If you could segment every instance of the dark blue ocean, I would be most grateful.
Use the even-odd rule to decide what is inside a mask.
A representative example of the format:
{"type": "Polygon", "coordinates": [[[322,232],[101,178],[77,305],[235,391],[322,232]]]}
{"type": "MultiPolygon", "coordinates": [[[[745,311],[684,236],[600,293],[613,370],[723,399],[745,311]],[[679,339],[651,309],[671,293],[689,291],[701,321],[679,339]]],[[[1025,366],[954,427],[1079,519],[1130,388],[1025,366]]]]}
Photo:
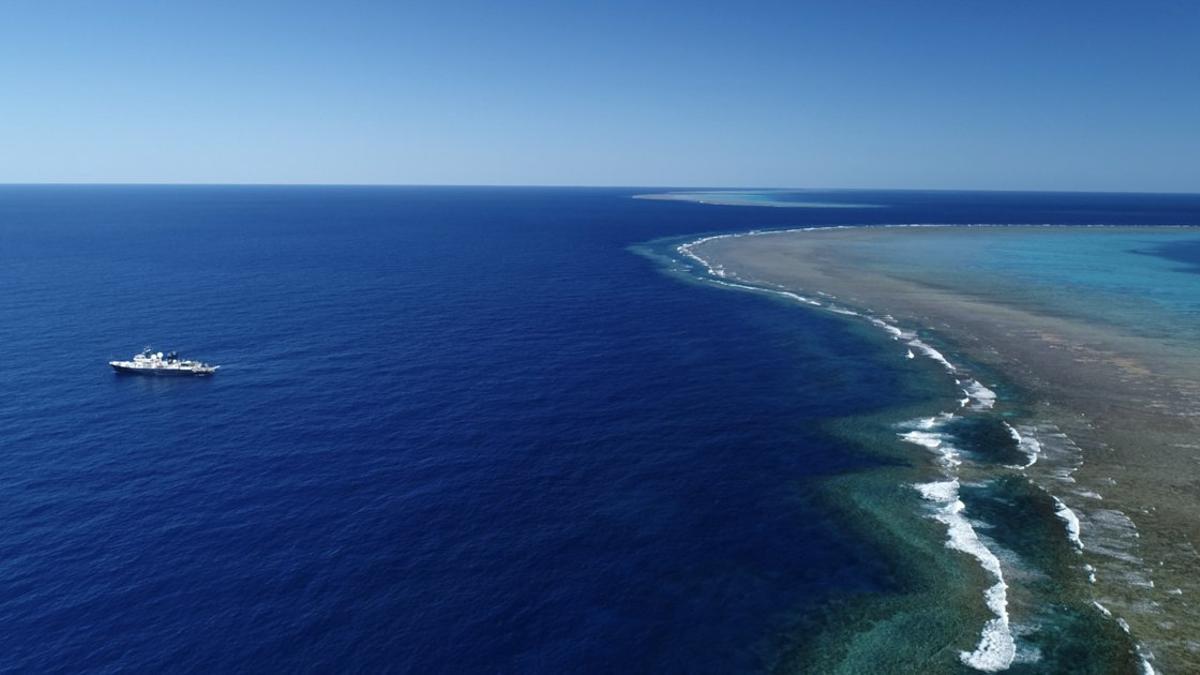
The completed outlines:
{"type": "Polygon", "coordinates": [[[911,403],[893,354],[835,317],[744,294],[679,281],[629,247],[660,238],[767,227],[868,222],[1176,222],[1195,213],[1195,197],[1053,194],[853,192],[811,193],[824,201],[884,204],[885,208],[783,209],[634,200],[629,189],[114,186],[0,186],[0,671],[111,671],[729,672],[765,669],[798,636],[790,629],[840,596],[891,592],[896,579],[889,557],[858,537],[815,494],[822,479],[882,463],[826,433],[825,421],[911,403]],[[114,375],[105,364],[148,345],[222,365],[210,379],[160,379],[114,375]]]}

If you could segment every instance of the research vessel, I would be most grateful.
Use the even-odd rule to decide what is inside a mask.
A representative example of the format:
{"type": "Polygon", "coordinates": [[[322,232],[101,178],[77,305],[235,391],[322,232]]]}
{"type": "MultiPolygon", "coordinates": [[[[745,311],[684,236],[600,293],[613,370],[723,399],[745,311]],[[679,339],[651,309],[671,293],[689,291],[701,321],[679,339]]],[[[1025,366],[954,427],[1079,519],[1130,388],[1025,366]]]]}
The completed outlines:
{"type": "Polygon", "coordinates": [[[177,352],[172,351],[167,353],[153,351],[150,347],[146,347],[141,353],[137,354],[127,361],[110,361],[109,365],[119,373],[147,374],[152,375],[212,375],[218,370],[219,366],[211,365],[198,361],[180,358],[177,352]]]}

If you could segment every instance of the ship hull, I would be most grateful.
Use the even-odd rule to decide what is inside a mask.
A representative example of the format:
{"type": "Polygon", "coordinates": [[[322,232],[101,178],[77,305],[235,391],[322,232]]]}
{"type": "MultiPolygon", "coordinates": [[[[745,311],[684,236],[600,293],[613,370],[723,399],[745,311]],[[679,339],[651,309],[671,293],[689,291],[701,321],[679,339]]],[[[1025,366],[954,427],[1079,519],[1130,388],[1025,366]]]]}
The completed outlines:
{"type": "Polygon", "coordinates": [[[198,377],[211,376],[213,371],[196,371],[172,369],[146,368],[138,368],[115,364],[109,364],[118,374],[127,374],[142,375],[164,377],[198,377]]]}

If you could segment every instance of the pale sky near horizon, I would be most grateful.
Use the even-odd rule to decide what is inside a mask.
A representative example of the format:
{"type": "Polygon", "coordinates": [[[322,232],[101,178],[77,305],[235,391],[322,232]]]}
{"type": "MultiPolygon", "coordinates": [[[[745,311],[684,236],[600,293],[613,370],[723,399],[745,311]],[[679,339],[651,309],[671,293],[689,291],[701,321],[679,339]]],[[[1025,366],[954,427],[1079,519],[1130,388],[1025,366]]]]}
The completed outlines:
{"type": "Polygon", "coordinates": [[[1200,192],[1200,2],[987,2],[967,0],[743,3],[381,2],[118,2],[12,2],[0,27],[0,182],[204,182],[846,187],[1200,192]]]}

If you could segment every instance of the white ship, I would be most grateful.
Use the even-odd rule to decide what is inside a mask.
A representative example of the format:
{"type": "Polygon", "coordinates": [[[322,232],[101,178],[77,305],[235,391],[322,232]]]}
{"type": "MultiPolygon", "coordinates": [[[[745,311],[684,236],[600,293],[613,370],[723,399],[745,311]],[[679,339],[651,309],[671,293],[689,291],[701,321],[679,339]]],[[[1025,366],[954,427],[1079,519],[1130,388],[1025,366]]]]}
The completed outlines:
{"type": "Polygon", "coordinates": [[[219,367],[197,361],[181,359],[177,353],[172,351],[166,354],[162,352],[154,352],[150,347],[146,347],[141,353],[136,355],[130,361],[110,361],[109,365],[119,373],[128,373],[158,375],[210,375],[215,373],[219,367]]]}

